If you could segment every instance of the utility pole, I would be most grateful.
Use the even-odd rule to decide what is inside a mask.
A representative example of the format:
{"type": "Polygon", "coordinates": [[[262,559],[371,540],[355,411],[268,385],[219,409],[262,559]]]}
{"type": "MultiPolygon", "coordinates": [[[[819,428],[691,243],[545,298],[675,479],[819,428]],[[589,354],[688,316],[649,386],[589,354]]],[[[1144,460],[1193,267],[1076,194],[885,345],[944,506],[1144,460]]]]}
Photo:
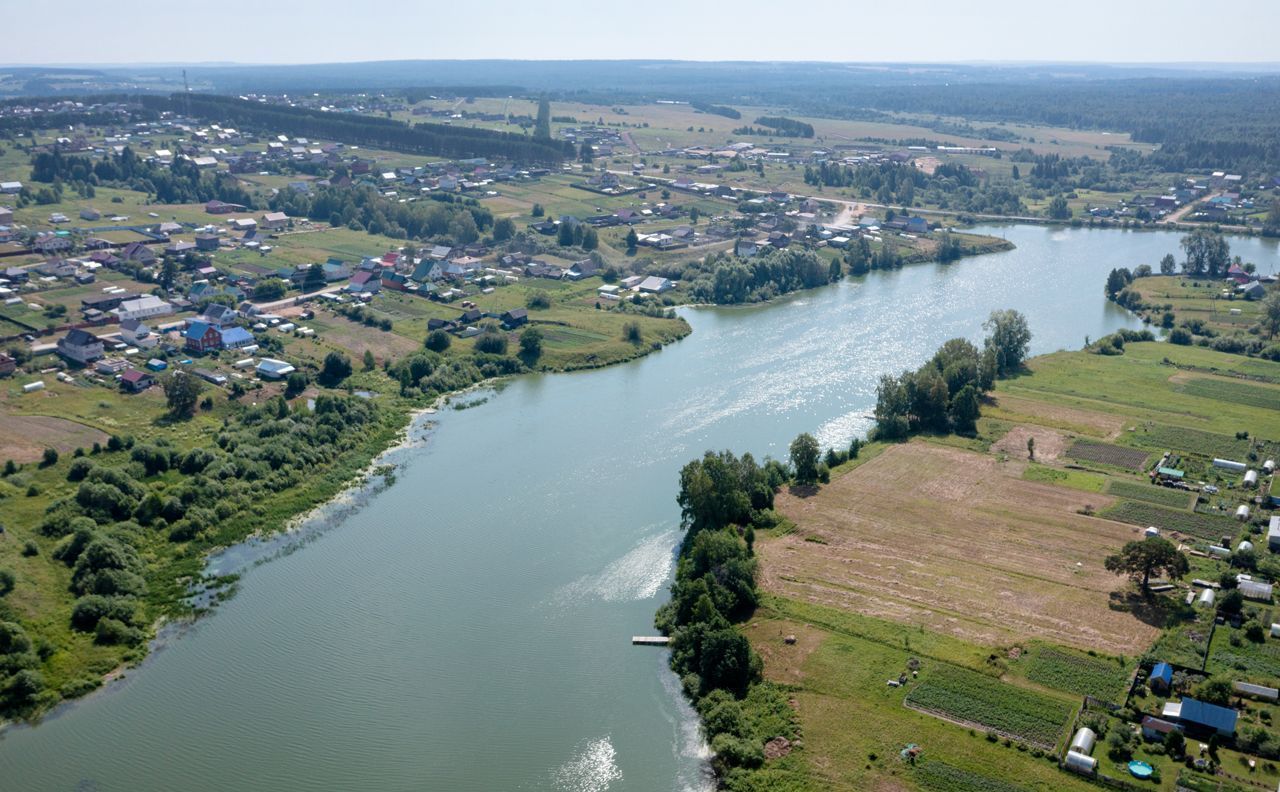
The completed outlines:
{"type": "Polygon", "coordinates": [[[190,92],[186,68],[182,70],[184,89],[184,115],[189,118],[191,114],[189,98],[190,92]]]}

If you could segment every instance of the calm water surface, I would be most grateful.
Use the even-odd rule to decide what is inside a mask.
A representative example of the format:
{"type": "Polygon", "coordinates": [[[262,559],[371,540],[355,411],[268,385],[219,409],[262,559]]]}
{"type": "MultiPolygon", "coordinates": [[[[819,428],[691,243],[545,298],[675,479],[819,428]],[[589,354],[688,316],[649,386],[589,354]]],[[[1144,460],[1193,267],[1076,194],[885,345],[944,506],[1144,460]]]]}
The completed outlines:
{"type": "MultiPolygon", "coordinates": [[[[14,729],[0,738],[0,790],[563,790],[571,792],[705,788],[704,750],[660,651],[629,646],[630,635],[651,632],[652,612],[665,597],[679,531],[675,489],[679,466],[710,447],[781,456],[794,434],[815,428],[824,443],[842,443],[866,429],[877,376],[917,365],[948,337],[980,338],[982,322],[993,308],[1015,307],[1029,316],[1035,353],[1082,346],[1084,339],[1138,324],[1102,298],[1103,279],[1111,267],[1155,263],[1178,243],[1176,235],[1013,226],[986,230],[1012,239],[1019,249],[944,266],[924,265],[842,283],[762,308],[689,310],[692,336],[642,361],[601,371],[522,378],[478,407],[440,414],[426,444],[404,452],[397,483],[294,552],[248,571],[237,596],[165,647],[123,683],[59,713],[37,728],[14,729]]],[[[1278,267],[1275,243],[1236,239],[1232,248],[1271,273],[1278,267]]],[[[234,556],[215,562],[231,569],[234,556]]]]}

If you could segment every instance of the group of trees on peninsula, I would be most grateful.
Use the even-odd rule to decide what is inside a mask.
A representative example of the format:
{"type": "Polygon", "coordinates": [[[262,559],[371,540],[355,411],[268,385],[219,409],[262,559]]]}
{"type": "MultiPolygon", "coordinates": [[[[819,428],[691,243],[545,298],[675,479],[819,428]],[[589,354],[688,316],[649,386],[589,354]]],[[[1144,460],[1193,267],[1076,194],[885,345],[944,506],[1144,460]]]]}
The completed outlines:
{"type": "Polygon", "coordinates": [[[1028,352],[1031,335],[1025,316],[1014,310],[994,311],[984,326],[988,334],[981,349],[962,337],[944,343],[932,358],[913,371],[905,371],[897,376],[883,374],[877,386],[877,402],[874,410],[875,424],[872,435],[875,439],[900,440],[918,431],[968,434],[975,430],[982,396],[993,388],[995,380],[1020,370],[1028,352]]]}

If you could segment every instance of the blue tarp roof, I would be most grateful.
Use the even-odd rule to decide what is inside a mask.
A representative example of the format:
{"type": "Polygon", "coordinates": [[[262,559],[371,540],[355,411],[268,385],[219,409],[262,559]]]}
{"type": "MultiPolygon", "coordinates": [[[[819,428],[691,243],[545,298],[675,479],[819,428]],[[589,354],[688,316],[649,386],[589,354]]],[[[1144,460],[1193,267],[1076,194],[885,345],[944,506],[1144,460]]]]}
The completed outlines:
{"type": "Polygon", "coordinates": [[[1171,682],[1173,670],[1171,666],[1166,662],[1160,662],[1155,665],[1150,675],[1150,679],[1160,679],[1167,683],[1171,682]]]}
{"type": "Polygon", "coordinates": [[[1209,727],[1223,733],[1229,734],[1234,732],[1238,713],[1231,709],[1203,702],[1190,698],[1183,698],[1179,717],[1182,721],[1209,727]]]}

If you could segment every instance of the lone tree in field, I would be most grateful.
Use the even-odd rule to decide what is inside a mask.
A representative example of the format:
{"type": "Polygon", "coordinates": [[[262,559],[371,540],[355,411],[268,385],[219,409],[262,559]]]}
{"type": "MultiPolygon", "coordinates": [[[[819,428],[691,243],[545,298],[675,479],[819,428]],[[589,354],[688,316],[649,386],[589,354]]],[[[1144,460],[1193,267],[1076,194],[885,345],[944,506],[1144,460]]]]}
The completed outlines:
{"type": "Polygon", "coordinates": [[[993,351],[995,357],[996,377],[1002,377],[1019,370],[1027,355],[1031,336],[1026,317],[1016,310],[1008,309],[993,311],[982,327],[990,333],[985,340],[985,347],[993,351]]]}
{"type": "Polygon", "coordinates": [[[802,433],[794,439],[790,446],[790,457],[795,473],[795,481],[800,484],[812,484],[817,481],[820,451],[818,443],[810,433],[802,433]]]}
{"type": "Polygon", "coordinates": [[[334,351],[327,354],[324,360],[322,370],[318,378],[319,382],[328,387],[335,387],[352,374],[352,365],[350,359],[345,355],[339,352],[334,351]]]}
{"type": "Polygon", "coordinates": [[[1124,546],[1119,553],[1107,557],[1104,561],[1105,568],[1117,575],[1127,575],[1135,581],[1139,581],[1144,594],[1149,592],[1149,581],[1152,574],[1162,574],[1176,580],[1180,578],[1190,570],[1187,557],[1177,549],[1174,544],[1161,537],[1149,537],[1140,541],[1131,541],[1124,546]]]}
{"type": "Polygon", "coordinates": [[[162,387],[164,391],[168,408],[171,415],[176,418],[189,418],[194,414],[200,395],[204,387],[202,381],[194,376],[180,372],[175,372],[162,380],[162,387]]]}

